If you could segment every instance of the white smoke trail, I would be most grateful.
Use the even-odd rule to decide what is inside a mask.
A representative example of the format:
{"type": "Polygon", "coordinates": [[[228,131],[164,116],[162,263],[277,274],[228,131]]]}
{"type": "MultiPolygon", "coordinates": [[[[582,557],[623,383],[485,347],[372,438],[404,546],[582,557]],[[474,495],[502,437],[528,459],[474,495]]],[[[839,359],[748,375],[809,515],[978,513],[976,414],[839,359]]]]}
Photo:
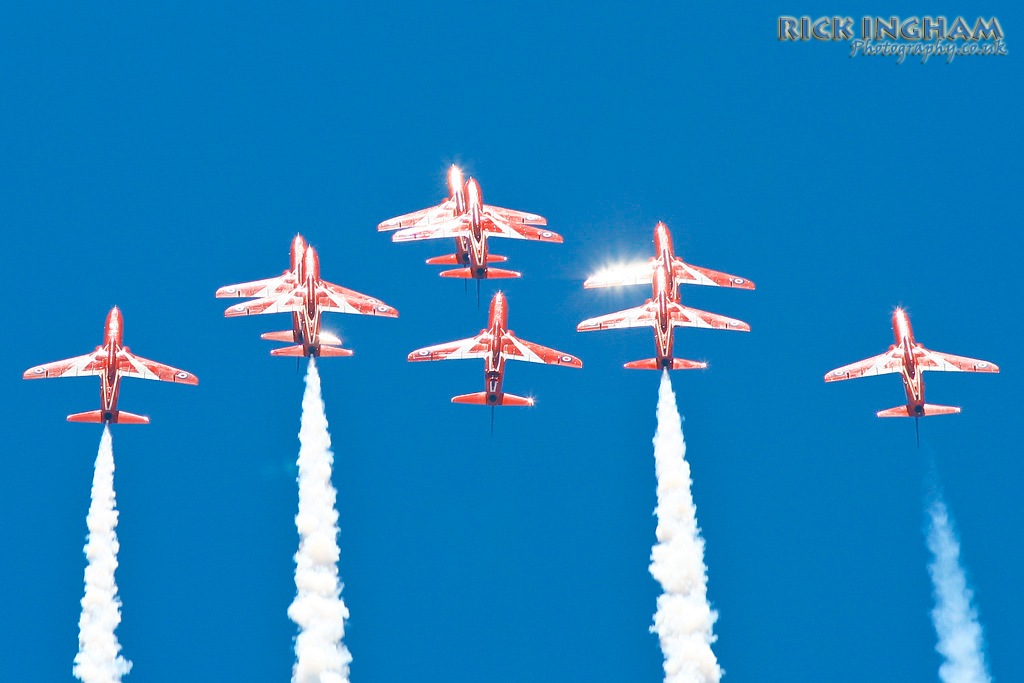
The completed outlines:
{"type": "Polygon", "coordinates": [[[89,534],[84,549],[88,563],[85,572],[85,589],[80,620],[79,651],[74,660],[73,674],[84,683],[116,683],[131,670],[132,664],[119,655],[121,647],[114,633],[121,619],[120,602],[114,577],[119,547],[115,531],[118,515],[113,484],[114,462],[109,427],[105,426],[96,460],[87,523],[89,534]]]}
{"type": "Polygon", "coordinates": [[[723,673],[710,647],[717,638],[713,634],[713,625],[719,616],[707,602],[707,568],[704,563],[704,541],[697,526],[696,509],[692,499],[690,469],[686,460],[682,425],[668,371],[664,371],[661,380],[657,410],[657,429],[654,439],[654,447],[657,481],[657,543],[652,550],[651,575],[662,585],[663,593],[657,600],[657,609],[651,631],[658,634],[665,660],[664,665],[666,683],[718,683],[723,673]]]}
{"type": "Polygon", "coordinates": [[[959,561],[960,546],[946,506],[940,494],[935,494],[928,507],[929,525],[927,533],[927,545],[933,556],[929,568],[936,603],[931,615],[938,637],[936,650],[945,658],[938,671],[943,683],[987,683],[991,681],[985,662],[983,636],[976,607],[972,604],[973,592],[968,586],[964,570],[959,561]]]}
{"type": "Polygon", "coordinates": [[[340,552],[337,542],[338,528],[338,514],[335,508],[336,492],[331,482],[333,456],[319,377],[315,362],[311,357],[305,379],[306,387],[303,398],[298,463],[299,507],[295,522],[301,539],[295,558],[297,594],[287,614],[300,627],[295,644],[296,658],[292,678],[292,683],[343,683],[348,681],[351,655],[342,642],[348,610],[340,596],[341,589],[337,568],[340,552]]]}

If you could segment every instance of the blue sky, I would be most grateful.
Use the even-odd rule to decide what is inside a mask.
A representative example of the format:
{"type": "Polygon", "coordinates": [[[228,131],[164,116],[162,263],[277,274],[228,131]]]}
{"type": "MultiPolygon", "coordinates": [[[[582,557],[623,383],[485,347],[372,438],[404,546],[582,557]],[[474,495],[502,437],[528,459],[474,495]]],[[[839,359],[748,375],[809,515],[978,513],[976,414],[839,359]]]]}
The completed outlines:
{"type": "Polygon", "coordinates": [[[217,286],[279,274],[296,231],[319,249],[324,279],[382,298],[402,313],[396,321],[336,315],[326,321],[357,355],[320,364],[334,444],[352,680],[661,680],[661,653],[649,627],[659,589],[647,571],[654,530],[653,433],[658,374],[621,369],[624,361],[653,356],[653,335],[644,330],[576,334],[580,319],[644,303],[650,290],[583,291],[584,278],[609,262],[648,258],[654,224],[664,219],[684,260],[755,280],[756,292],[686,288],[683,303],[750,322],[749,335],[687,329],[676,333],[677,354],[711,362],[709,370],[674,375],[709,566],[709,596],[720,613],[715,651],[730,681],[934,681],[938,667],[922,528],[926,453],[933,451],[986,630],[990,669],[998,680],[1022,679],[1019,572],[1022,556],[1019,286],[1022,218],[1021,73],[1014,40],[1022,15],[1013,3],[708,6],[544,3],[356,6],[208,2],[84,7],[49,2],[1,9],[0,210],[7,240],[2,429],[8,441],[0,493],[5,551],[1,659],[4,680],[72,680],[89,491],[100,428],[64,423],[64,415],[98,407],[96,381],[22,382],[24,368],[94,349],[110,306],[121,306],[132,351],[197,373],[199,387],[126,380],[120,407],[152,416],[151,426],[114,428],[124,655],[136,664],[126,681],[287,680],[291,672],[295,482],[301,378],[258,334],[287,327],[286,316],[225,321],[217,286]],[[534,410],[500,410],[491,439],[487,411],[448,403],[452,395],[482,390],[481,362],[408,364],[410,349],[472,335],[484,326],[489,283],[481,305],[423,261],[450,248],[445,242],[396,245],[373,229],[380,220],[439,202],[452,161],[480,180],[485,202],[544,214],[565,244],[492,243],[525,278],[503,283],[517,335],[582,357],[584,370],[516,364],[506,372],[506,390],[538,397],[534,410]],[[1008,35],[1009,56],[898,64],[888,57],[849,57],[847,43],[778,43],[776,17],[803,14],[997,16],[1008,35]],[[904,400],[895,376],[824,385],[825,371],[887,349],[894,306],[907,307],[919,341],[930,348],[999,362],[1001,375],[928,374],[928,401],[964,406],[962,415],[923,420],[920,453],[909,421],[879,421],[873,413],[904,400]]]}

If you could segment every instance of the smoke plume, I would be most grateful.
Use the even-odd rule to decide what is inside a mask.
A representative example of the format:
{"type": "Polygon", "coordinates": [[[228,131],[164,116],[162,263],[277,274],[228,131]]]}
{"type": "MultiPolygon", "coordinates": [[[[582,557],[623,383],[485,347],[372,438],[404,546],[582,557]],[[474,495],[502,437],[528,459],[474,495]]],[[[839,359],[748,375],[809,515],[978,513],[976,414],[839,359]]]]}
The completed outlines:
{"type": "Polygon", "coordinates": [[[710,606],[707,600],[707,569],[704,563],[704,541],[697,525],[695,506],[692,499],[690,469],[686,461],[682,425],[668,371],[663,371],[657,409],[657,430],[653,441],[657,481],[657,543],[652,550],[651,575],[662,585],[663,593],[657,600],[657,609],[651,631],[658,634],[665,661],[664,666],[666,683],[718,683],[723,673],[711,649],[711,644],[716,640],[712,628],[719,615],[710,606]]]}
{"type": "Polygon", "coordinates": [[[341,588],[337,568],[340,552],[337,542],[338,528],[338,514],[335,508],[336,492],[331,482],[333,455],[321,391],[321,384],[315,361],[311,357],[305,379],[306,387],[303,398],[298,463],[299,506],[296,523],[300,538],[299,548],[295,556],[296,568],[295,579],[297,594],[288,611],[288,616],[300,627],[295,644],[296,658],[292,678],[292,683],[342,683],[348,681],[351,655],[342,642],[348,610],[340,596],[341,588]]]}
{"type": "Polygon", "coordinates": [[[79,651],[74,660],[73,674],[84,683],[118,683],[133,665],[119,654],[121,647],[114,632],[121,619],[118,591],[114,578],[119,547],[115,531],[118,517],[113,484],[114,462],[109,427],[105,425],[95,465],[87,523],[89,534],[84,550],[87,558],[85,573],[85,589],[80,620],[79,651]]]}
{"type": "Polygon", "coordinates": [[[960,548],[953,524],[941,495],[937,492],[928,503],[927,545],[932,555],[929,571],[933,585],[935,604],[931,614],[938,637],[936,649],[944,659],[938,672],[943,683],[987,683],[991,681],[985,662],[983,634],[976,607],[972,604],[973,591],[968,587],[965,572],[959,561],[960,548]]]}

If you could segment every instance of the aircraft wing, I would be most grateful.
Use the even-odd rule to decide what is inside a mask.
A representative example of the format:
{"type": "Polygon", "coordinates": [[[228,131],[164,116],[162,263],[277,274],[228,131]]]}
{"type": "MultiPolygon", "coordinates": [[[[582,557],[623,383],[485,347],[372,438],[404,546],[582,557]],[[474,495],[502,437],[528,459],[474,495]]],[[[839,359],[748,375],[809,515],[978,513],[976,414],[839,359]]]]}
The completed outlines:
{"type": "Polygon", "coordinates": [[[377,227],[378,231],[387,231],[407,228],[418,225],[430,225],[452,220],[456,215],[454,200],[448,199],[442,204],[392,218],[382,222],[377,227]]]}
{"type": "Polygon", "coordinates": [[[520,339],[510,333],[505,333],[503,340],[501,354],[508,359],[538,363],[551,364],[582,368],[582,361],[575,357],[553,349],[520,339]]]}
{"type": "Polygon", "coordinates": [[[304,305],[304,301],[298,290],[294,290],[234,305],[225,310],[225,317],[237,317],[247,315],[277,313],[299,311],[304,305]]]}
{"type": "Polygon", "coordinates": [[[825,375],[824,381],[829,382],[883,374],[902,372],[903,367],[902,354],[893,346],[889,351],[867,359],[846,365],[831,371],[825,375]]]}
{"type": "Polygon", "coordinates": [[[750,331],[750,325],[739,320],[708,312],[683,306],[672,301],[669,307],[669,317],[672,327],[691,327],[745,331],[750,331]]]}
{"type": "Polygon", "coordinates": [[[999,369],[997,365],[986,361],[933,351],[918,345],[914,348],[915,359],[920,369],[930,371],[950,371],[998,373],[999,369]]]}
{"type": "Polygon", "coordinates": [[[73,377],[102,375],[106,370],[106,356],[101,347],[92,353],[40,365],[26,370],[23,374],[23,379],[73,377]]]}
{"type": "Polygon", "coordinates": [[[585,320],[578,324],[577,331],[584,331],[653,326],[658,324],[657,306],[651,301],[647,303],[641,306],[585,320]]]}
{"type": "Polygon", "coordinates": [[[584,288],[592,288],[616,286],[624,286],[651,283],[656,265],[656,259],[652,259],[646,263],[604,270],[588,278],[584,283],[584,288]]]}
{"type": "Polygon", "coordinates": [[[119,373],[126,376],[194,385],[198,384],[198,378],[189,372],[135,355],[121,348],[117,354],[117,368],[119,373]]]}
{"type": "Polygon", "coordinates": [[[216,293],[216,298],[237,298],[264,297],[279,293],[286,290],[294,288],[296,283],[294,273],[286,271],[282,276],[249,282],[225,286],[218,289],[216,293]]]}
{"type": "Polygon", "coordinates": [[[673,275],[679,283],[731,287],[751,290],[755,289],[754,283],[746,279],[732,275],[688,264],[677,258],[673,261],[673,275]]]}
{"type": "Polygon", "coordinates": [[[484,358],[490,355],[490,349],[492,337],[488,331],[482,331],[478,336],[422,348],[411,352],[408,356],[408,361],[421,361],[455,359],[484,358]]]}
{"type": "Polygon", "coordinates": [[[392,238],[393,242],[402,242],[455,237],[464,237],[470,234],[471,229],[469,218],[463,215],[445,221],[426,225],[416,225],[397,231],[392,238]]]}
{"type": "Polygon", "coordinates": [[[322,312],[338,312],[389,317],[398,317],[398,311],[394,308],[377,299],[325,281],[319,281],[317,288],[317,302],[322,312]]]}
{"type": "Polygon", "coordinates": [[[498,216],[506,222],[543,226],[548,224],[544,217],[535,214],[488,205],[482,205],[484,211],[498,216]]]}
{"type": "Polygon", "coordinates": [[[538,227],[517,222],[510,222],[499,216],[493,214],[483,213],[482,218],[482,231],[489,236],[555,243],[563,243],[563,237],[543,227],[538,227]]]}

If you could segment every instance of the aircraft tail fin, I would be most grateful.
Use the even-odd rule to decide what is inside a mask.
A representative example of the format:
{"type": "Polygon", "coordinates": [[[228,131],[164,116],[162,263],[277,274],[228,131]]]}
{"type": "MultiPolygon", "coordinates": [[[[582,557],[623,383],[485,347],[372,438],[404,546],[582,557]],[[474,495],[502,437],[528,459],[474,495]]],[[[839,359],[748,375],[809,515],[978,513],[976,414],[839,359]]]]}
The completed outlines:
{"type": "Polygon", "coordinates": [[[507,393],[499,394],[491,394],[495,400],[491,401],[488,400],[489,394],[486,392],[477,392],[468,394],[456,396],[451,399],[452,403],[479,405],[489,405],[493,406],[497,405],[510,406],[534,406],[534,399],[519,396],[507,393]]]}
{"type": "Polygon", "coordinates": [[[111,411],[95,410],[74,414],[67,416],[67,421],[71,422],[88,423],[103,423],[108,422],[122,424],[148,424],[150,421],[148,417],[138,415],[125,411],[111,411]]]}
{"type": "Polygon", "coordinates": [[[657,370],[665,368],[674,370],[693,369],[703,369],[707,367],[707,363],[677,358],[672,359],[671,365],[659,363],[658,359],[654,358],[632,361],[625,364],[624,367],[628,369],[644,369],[657,370]]]}
{"type": "Polygon", "coordinates": [[[298,340],[293,330],[287,330],[289,331],[271,332],[261,334],[261,339],[280,342],[286,342],[293,343],[298,340]]]}
{"type": "MultiPolygon", "coordinates": [[[[426,263],[432,265],[460,265],[459,254],[450,254],[448,255],[440,256],[427,259],[426,263]]],[[[493,254],[488,254],[486,263],[498,263],[507,261],[507,257],[493,254]]]]}
{"type": "Polygon", "coordinates": [[[912,413],[906,405],[899,406],[875,413],[879,417],[920,417],[947,414],[954,414],[962,412],[960,407],[947,406],[932,404],[924,404],[923,408],[923,412],[919,415],[912,413]]]}
{"type": "Polygon", "coordinates": [[[490,279],[507,278],[517,278],[521,277],[521,273],[515,271],[490,267],[483,270],[482,274],[478,275],[478,271],[473,268],[467,267],[451,270],[443,271],[439,274],[443,277],[456,278],[490,279]]]}

